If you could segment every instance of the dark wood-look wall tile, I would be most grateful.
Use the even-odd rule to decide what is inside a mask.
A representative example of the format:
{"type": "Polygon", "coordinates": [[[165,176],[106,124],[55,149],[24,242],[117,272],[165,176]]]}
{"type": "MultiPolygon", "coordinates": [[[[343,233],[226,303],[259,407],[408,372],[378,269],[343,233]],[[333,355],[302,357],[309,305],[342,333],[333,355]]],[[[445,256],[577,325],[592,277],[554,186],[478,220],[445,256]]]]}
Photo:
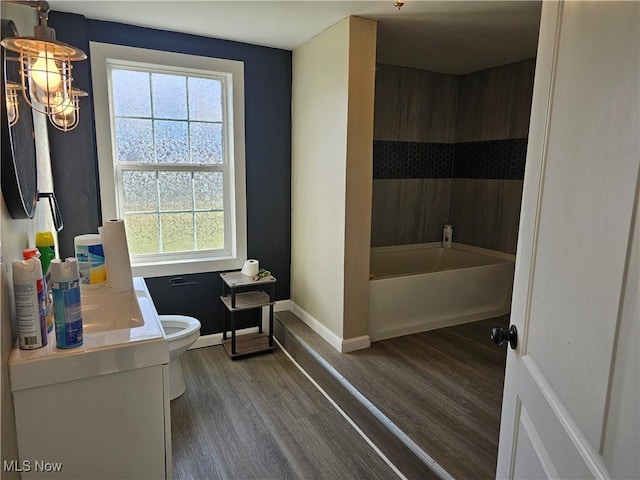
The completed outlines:
{"type": "Polygon", "coordinates": [[[524,138],[528,137],[534,78],[535,68],[535,57],[513,65],[515,69],[514,75],[513,98],[511,112],[511,121],[509,133],[509,138],[524,138]]]}
{"type": "Polygon", "coordinates": [[[509,138],[509,131],[511,123],[511,109],[515,71],[514,64],[490,69],[481,72],[484,83],[482,102],[482,112],[480,128],[480,136],[479,140],[492,140],[509,138]]]}
{"type": "MultiPolygon", "coordinates": [[[[447,75],[399,67],[380,65],[376,74],[375,139],[408,142],[461,143],[527,137],[535,66],[535,58],[524,61],[459,76],[447,75]]],[[[452,223],[454,227],[454,241],[513,253],[516,248],[522,180],[452,179],[429,179],[374,180],[372,246],[379,246],[440,240],[443,223],[452,223]],[[421,205],[411,203],[422,200],[421,205]]]]}
{"type": "Polygon", "coordinates": [[[445,223],[450,223],[450,207],[452,179],[448,178],[438,178],[436,179],[426,179],[426,183],[424,227],[422,238],[422,242],[429,242],[440,241],[442,238],[442,228],[445,223]]]}
{"type": "Polygon", "coordinates": [[[455,75],[443,74],[416,69],[384,65],[378,65],[376,76],[375,109],[374,114],[374,139],[411,142],[428,142],[441,143],[454,142],[455,136],[457,85],[458,80],[455,75]]]}
{"type": "Polygon", "coordinates": [[[398,69],[383,65],[379,65],[376,70],[375,79],[374,120],[374,140],[397,140],[398,130],[397,124],[399,117],[398,105],[396,92],[400,89],[398,69]]]}
{"type": "Polygon", "coordinates": [[[436,74],[432,74],[435,95],[431,102],[429,131],[427,135],[427,141],[441,143],[455,143],[458,88],[459,77],[454,75],[436,74]]]}
{"type": "Polygon", "coordinates": [[[535,57],[524,61],[463,75],[459,79],[456,136],[456,142],[464,142],[526,137],[528,133],[535,65],[535,57]]]}
{"type": "Polygon", "coordinates": [[[475,74],[462,75],[459,79],[457,112],[456,125],[456,143],[467,142],[480,140],[480,127],[482,115],[482,104],[484,85],[482,71],[475,74]]]}
{"type": "Polygon", "coordinates": [[[523,185],[523,180],[504,180],[503,185],[502,206],[501,210],[502,214],[500,229],[500,241],[497,250],[513,254],[515,254],[516,250],[519,225],[523,185]]]}
{"type": "Polygon", "coordinates": [[[372,208],[372,235],[371,246],[382,246],[398,244],[398,216],[400,205],[400,185],[403,180],[397,179],[375,179],[373,183],[372,208]]]}
{"type": "Polygon", "coordinates": [[[399,68],[400,88],[396,95],[400,108],[405,114],[399,121],[400,130],[398,140],[412,142],[430,142],[428,135],[430,130],[432,112],[439,86],[431,73],[426,71],[406,68],[399,68]]]}
{"type": "Polygon", "coordinates": [[[423,240],[423,232],[426,213],[425,208],[425,202],[427,179],[402,179],[400,186],[400,197],[398,215],[398,244],[404,244],[421,243],[423,240]]]}
{"type": "Polygon", "coordinates": [[[453,241],[472,245],[473,240],[474,186],[476,180],[465,178],[456,178],[452,179],[451,192],[450,222],[453,227],[453,241]]]}
{"type": "Polygon", "coordinates": [[[473,240],[472,245],[490,249],[497,250],[500,242],[503,193],[503,184],[504,180],[484,179],[474,179],[473,227],[473,240]]]}

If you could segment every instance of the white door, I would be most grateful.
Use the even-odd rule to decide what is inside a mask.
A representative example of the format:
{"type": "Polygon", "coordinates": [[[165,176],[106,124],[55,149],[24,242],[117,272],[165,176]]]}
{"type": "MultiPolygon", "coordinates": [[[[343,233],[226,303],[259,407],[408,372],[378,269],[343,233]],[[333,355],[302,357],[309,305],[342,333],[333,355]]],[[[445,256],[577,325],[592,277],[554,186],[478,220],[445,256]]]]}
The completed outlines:
{"type": "Polygon", "coordinates": [[[611,478],[640,479],[639,368],[639,240],[638,213],[640,145],[640,2],[573,2],[563,3],[547,2],[543,4],[515,277],[511,319],[520,336],[516,350],[508,350],[497,472],[497,478],[611,478]]]}

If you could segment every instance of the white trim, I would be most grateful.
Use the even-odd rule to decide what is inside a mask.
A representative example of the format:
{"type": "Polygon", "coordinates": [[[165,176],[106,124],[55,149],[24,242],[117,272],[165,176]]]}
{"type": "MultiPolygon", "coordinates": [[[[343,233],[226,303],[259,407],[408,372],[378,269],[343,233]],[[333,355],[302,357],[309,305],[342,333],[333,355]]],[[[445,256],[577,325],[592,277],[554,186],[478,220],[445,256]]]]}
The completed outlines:
{"type": "MultiPolygon", "coordinates": [[[[196,341],[189,349],[194,349],[212,346],[220,345],[222,341],[222,333],[214,333],[216,334],[202,335],[196,341]]],[[[289,299],[285,300],[276,301],[274,308],[274,312],[285,311],[290,310],[290,305],[291,303],[289,299]]],[[[236,335],[241,335],[258,332],[258,327],[251,327],[249,328],[241,329],[236,331],[236,335]]],[[[263,329],[267,329],[268,319],[268,307],[263,307],[263,329]]]]}
{"type": "Polygon", "coordinates": [[[516,350],[508,350],[505,377],[500,425],[498,456],[496,466],[496,478],[512,478],[516,463],[517,443],[522,400],[512,383],[518,376],[520,368],[519,357],[526,355],[526,344],[528,339],[530,298],[533,282],[534,258],[536,249],[541,200],[546,163],[547,149],[547,140],[549,136],[551,111],[555,89],[556,66],[561,27],[561,14],[564,4],[560,2],[543,2],[541,14],[539,37],[534,77],[534,83],[527,148],[517,244],[510,322],[518,328],[518,344],[516,350]]]}
{"type": "MultiPolygon", "coordinates": [[[[274,312],[286,311],[290,310],[290,305],[291,303],[289,299],[285,300],[276,301],[274,307],[274,312]]],[[[266,307],[262,307],[262,322],[263,330],[267,332],[268,326],[269,314],[269,310],[268,306],[264,306],[266,307]]]]}
{"type": "Polygon", "coordinates": [[[326,341],[335,349],[340,353],[342,350],[342,338],[337,335],[294,302],[291,300],[291,311],[297,316],[314,331],[326,341]]]}
{"type": "Polygon", "coordinates": [[[350,352],[368,348],[371,346],[371,343],[369,335],[362,335],[364,336],[353,337],[342,341],[342,353],[348,353],[350,352]]]}
{"type": "Polygon", "coordinates": [[[165,456],[165,476],[166,480],[173,480],[172,442],[171,429],[170,391],[170,387],[169,383],[170,373],[169,364],[163,364],[162,367],[163,393],[164,399],[163,403],[164,417],[165,456]]]}
{"type": "Polygon", "coordinates": [[[291,307],[292,303],[290,299],[289,299],[277,301],[276,302],[274,306],[274,312],[287,311],[291,310],[291,307]]]}
{"type": "Polygon", "coordinates": [[[610,479],[611,475],[605,463],[603,458],[577,423],[570,411],[554,389],[549,381],[533,359],[529,356],[525,356],[521,358],[521,362],[537,389],[536,393],[539,393],[553,413],[564,432],[568,437],[587,467],[596,479],[610,479]]]}
{"type": "Polygon", "coordinates": [[[520,423],[530,442],[547,477],[548,478],[561,478],[561,477],[556,470],[552,460],[543,442],[538,433],[534,423],[529,416],[526,410],[522,407],[522,403],[520,401],[520,406],[521,410],[520,415],[520,423]]]}
{"type": "Polygon", "coordinates": [[[291,308],[291,312],[298,316],[302,321],[340,353],[346,353],[370,347],[370,340],[368,335],[351,338],[345,340],[333,332],[318,320],[311,315],[294,302],[290,300],[291,308]]]}
{"type": "MultiPolygon", "coordinates": [[[[194,349],[212,346],[221,345],[222,341],[222,333],[217,333],[213,334],[205,335],[199,337],[189,349],[189,350],[194,349]]],[[[236,335],[242,335],[259,332],[257,326],[248,328],[236,330],[236,335]]]]}
{"type": "Polygon", "coordinates": [[[244,63],[239,61],[168,52],[94,42],[90,42],[92,78],[101,201],[103,219],[117,218],[116,175],[113,159],[107,66],[109,61],[130,61],[189,70],[193,69],[229,73],[233,79],[226,87],[233,106],[227,113],[228,120],[233,129],[233,140],[225,142],[233,161],[228,164],[228,174],[232,192],[225,191],[225,213],[230,216],[229,245],[227,254],[219,251],[220,257],[206,256],[206,252],[194,252],[194,256],[186,260],[146,261],[138,259],[131,264],[134,276],[152,277],[237,269],[242,267],[247,258],[245,149],[244,88],[244,63]]]}

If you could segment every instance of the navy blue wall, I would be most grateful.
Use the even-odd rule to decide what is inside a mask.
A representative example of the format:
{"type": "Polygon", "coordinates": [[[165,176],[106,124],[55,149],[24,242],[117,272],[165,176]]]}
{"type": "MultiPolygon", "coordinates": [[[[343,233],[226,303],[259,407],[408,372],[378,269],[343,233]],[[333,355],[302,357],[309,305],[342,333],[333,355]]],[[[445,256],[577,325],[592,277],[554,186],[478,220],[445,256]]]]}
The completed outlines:
{"type": "MultiPolygon", "coordinates": [[[[245,74],[245,117],[248,256],[259,260],[277,278],[276,299],[290,298],[290,252],[291,112],[291,52],[229,41],[88,19],[79,15],[51,12],[48,23],[56,29],[57,39],[82,49],[89,55],[89,42],[93,41],[196,55],[243,61],[245,74]]],[[[72,132],[62,133],[50,127],[49,136],[55,189],[66,226],[59,236],[61,255],[73,255],[73,238],[77,235],[96,231],[101,222],[99,188],[90,68],[90,61],[73,64],[74,84],[91,95],[81,101],[80,125],[72,132]]],[[[191,286],[169,287],[169,277],[146,279],[160,314],[177,313],[195,316],[203,323],[202,334],[221,332],[220,278],[217,272],[184,276],[185,281],[194,282],[191,286]]]]}

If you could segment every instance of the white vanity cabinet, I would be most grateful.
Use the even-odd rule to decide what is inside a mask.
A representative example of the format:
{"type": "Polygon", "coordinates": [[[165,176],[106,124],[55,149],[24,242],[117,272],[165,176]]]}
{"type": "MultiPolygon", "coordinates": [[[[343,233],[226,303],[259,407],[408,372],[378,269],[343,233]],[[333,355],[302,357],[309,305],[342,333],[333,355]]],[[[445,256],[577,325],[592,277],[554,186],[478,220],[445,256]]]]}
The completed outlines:
{"type": "Polygon", "coordinates": [[[49,345],[37,350],[27,351],[14,348],[9,359],[10,382],[14,403],[18,440],[19,460],[15,466],[23,478],[106,479],[159,479],[172,477],[168,373],[169,353],[167,341],[144,281],[138,277],[134,281],[135,292],[114,297],[106,291],[83,297],[83,315],[86,310],[88,319],[83,346],[63,351],[55,347],[55,335],[49,336],[49,345]]]}

